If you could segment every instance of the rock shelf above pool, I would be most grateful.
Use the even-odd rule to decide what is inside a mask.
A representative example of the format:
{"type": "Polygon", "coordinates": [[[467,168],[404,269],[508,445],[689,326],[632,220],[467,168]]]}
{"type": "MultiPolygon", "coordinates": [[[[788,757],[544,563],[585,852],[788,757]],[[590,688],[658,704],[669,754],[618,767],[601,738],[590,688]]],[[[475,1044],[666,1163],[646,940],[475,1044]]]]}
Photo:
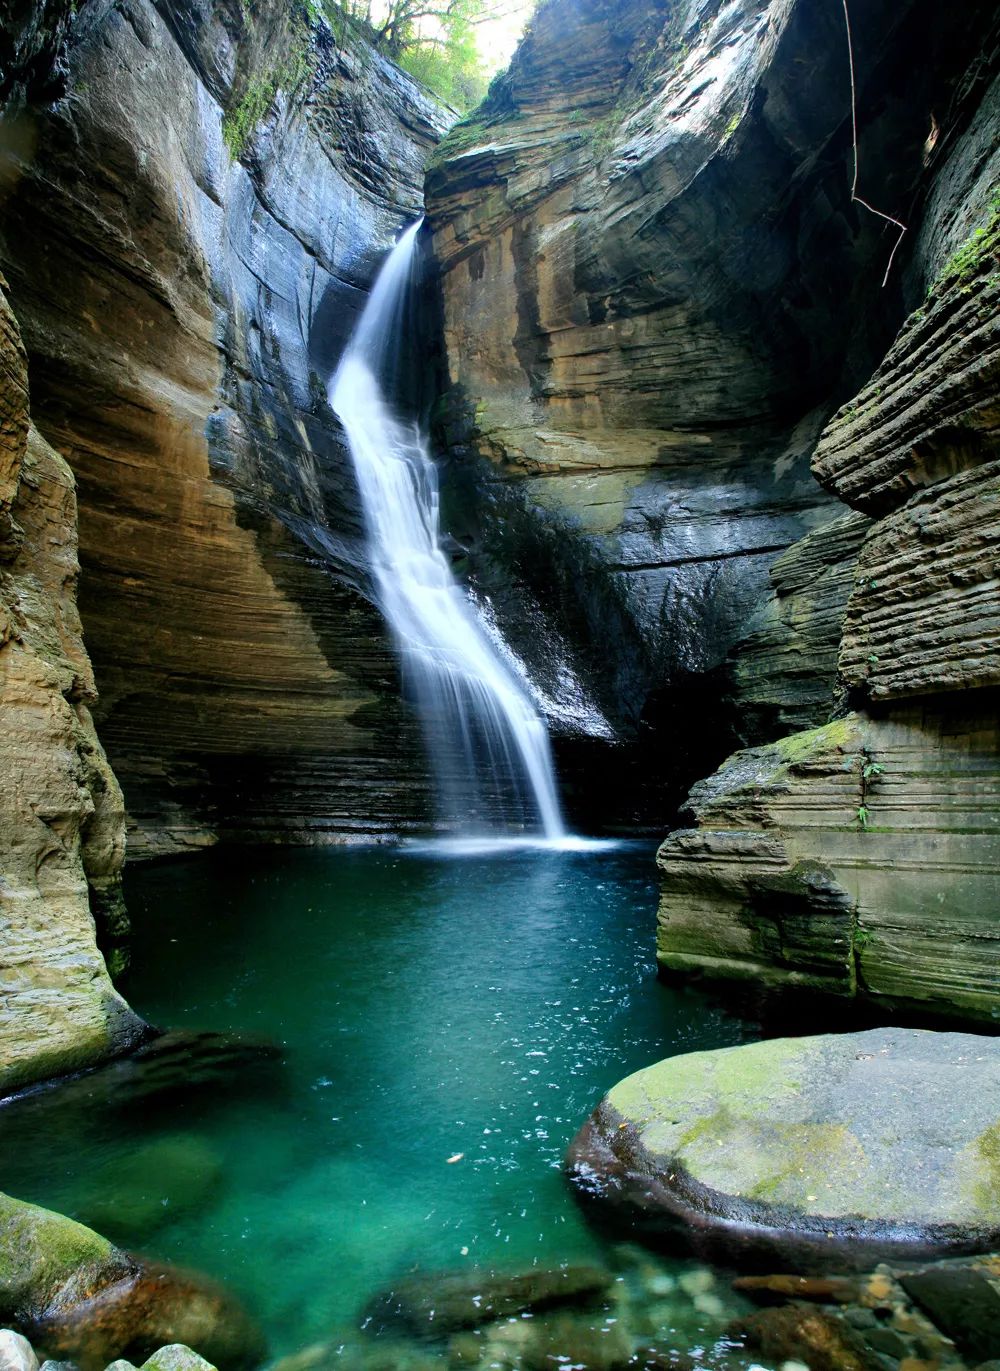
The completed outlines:
{"type": "Polygon", "coordinates": [[[868,1266],[878,1257],[983,1251],[1000,1246],[1000,1038],[904,1029],[879,1029],[861,1033],[775,1040],[666,1059],[627,1078],[610,1091],[572,1143],[567,1160],[570,1177],[584,1199],[645,1232],[692,1245],[704,1256],[727,1260],[868,1266]]]}

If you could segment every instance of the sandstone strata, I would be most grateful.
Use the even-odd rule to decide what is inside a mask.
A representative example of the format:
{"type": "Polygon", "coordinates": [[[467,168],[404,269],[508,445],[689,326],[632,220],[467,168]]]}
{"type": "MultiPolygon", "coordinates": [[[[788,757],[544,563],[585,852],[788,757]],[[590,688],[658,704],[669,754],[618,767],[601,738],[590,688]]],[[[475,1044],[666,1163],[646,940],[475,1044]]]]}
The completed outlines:
{"type": "Polygon", "coordinates": [[[773,563],[770,573],[772,592],[753,615],[729,655],[728,667],[738,715],[737,730],[744,744],[762,742],[786,732],[817,726],[827,721],[834,706],[834,691],[843,622],[849,596],[855,584],[857,557],[870,522],[864,516],[848,513],[794,544],[773,563]]]}
{"type": "MultiPolygon", "coordinates": [[[[858,538],[830,571],[842,610],[834,710],[853,703],[856,712],[813,733],[800,733],[730,759],[689,797],[693,827],[670,834],[661,851],[660,962],[665,969],[753,979],[764,986],[810,986],[878,1003],[993,1022],[1000,1011],[1000,950],[994,914],[1000,879],[1000,774],[997,731],[1000,454],[998,443],[998,211],[995,194],[1000,83],[994,83],[939,167],[910,273],[923,296],[859,395],[839,410],[819,440],[813,466],[821,482],[874,521],[853,524],[858,538]]],[[[736,691],[759,718],[757,659],[774,664],[769,642],[781,615],[779,599],[732,659],[736,691]]],[[[801,696],[794,680],[778,677],[769,703],[772,722],[792,721],[801,696]]],[[[790,550],[785,560],[813,562],[812,539],[790,550]]]]}
{"type": "Polygon", "coordinates": [[[356,40],[341,42],[295,7],[128,2],[80,7],[68,56],[69,98],[36,114],[34,154],[6,201],[0,250],[28,351],[37,424],[73,466],[80,491],[81,609],[101,694],[97,722],[127,798],[134,856],[212,842],[218,837],[325,839],[402,828],[426,815],[419,742],[400,700],[394,654],[366,591],[354,481],[324,393],[325,379],[362,302],[381,253],[401,224],[420,210],[424,159],[442,126],[442,113],[415,85],[356,40]]]}
{"type": "Polygon", "coordinates": [[[863,543],[844,623],[839,658],[840,677],[847,686],[863,691],[874,701],[1000,685],[1000,459],[940,482],[911,498],[904,507],[881,520],[863,543]]]}
{"type": "Polygon", "coordinates": [[[124,810],[121,793],[96,735],[90,713],[96,695],[76,605],[77,572],[76,501],[73,477],[64,460],[29,424],[26,366],[17,328],[6,302],[0,295],[0,647],[0,850],[0,921],[4,927],[0,957],[0,1093],[47,1075],[86,1065],[136,1043],[145,1028],[113,988],[95,938],[95,913],[109,947],[120,930],[120,872],[124,856],[124,810]]]}
{"type": "Polygon", "coordinates": [[[791,989],[805,989],[922,1008],[936,1014],[994,1021],[1000,977],[1000,936],[995,915],[1000,866],[997,838],[1000,786],[995,757],[1000,747],[995,698],[973,696],[960,710],[945,703],[910,707],[882,720],[853,715],[821,728],[734,755],[716,774],[694,788],[688,801],[694,826],[671,833],[657,854],[661,877],[659,957],[662,968],[791,989]]]}
{"type": "MultiPolygon", "coordinates": [[[[877,219],[851,202],[852,138],[842,11],[802,4],[650,7],[589,0],[580,6],[542,5],[509,71],[474,116],[455,127],[430,165],[427,206],[440,273],[448,379],[446,430],[467,482],[478,458],[478,485],[452,522],[471,554],[472,571],[499,604],[502,623],[540,678],[550,669],[533,633],[517,634],[526,593],[542,603],[620,740],[641,738],[641,763],[629,777],[629,794],[669,815],[680,785],[722,758],[729,738],[821,721],[833,687],[832,637],[850,566],[829,570],[826,603],[798,646],[792,622],[740,653],[753,682],[745,707],[722,665],[770,588],[770,567],[787,546],[837,516],[807,470],[817,436],[836,404],[870,374],[902,318],[899,271],[880,289],[891,244],[877,219]],[[780,677],[770,698],[760,678],[773,667],[780,677]],[[641,789],[655,771],[658,798],[641,789]],[[610,643],[617,665],[601,671],[610,643]]],[[[990,19],[987,7],[964,7],[960,23],[921,1],[868,7],[854,19],[858,130],[867,187],[879,187],[879,204],[900,207],[932,184],[911,111],[947,107],[990,19]],[[906,89],[906,99],[895,106],[884,93],[906,89]]],[[[800,620],[806,599],[783,608],[800,620]]]]}

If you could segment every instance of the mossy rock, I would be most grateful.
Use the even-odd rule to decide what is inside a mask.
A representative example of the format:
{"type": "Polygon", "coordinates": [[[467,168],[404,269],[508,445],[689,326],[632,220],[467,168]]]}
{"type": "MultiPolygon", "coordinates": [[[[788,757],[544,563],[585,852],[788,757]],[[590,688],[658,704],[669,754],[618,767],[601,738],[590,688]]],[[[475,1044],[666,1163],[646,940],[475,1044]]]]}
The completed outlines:
{"type": "Polygon", "coordinates": [[[881,1028],[870,1032],[777,1040],[671,1058],[635,1074],[614,1087],[570,1146],[569,1172],[582,1195],[629,1222],[688,1243],[712,1257],[869,1264],[880,1256],[991,1250],[1000,1243],[1000,1040],[967,1034],[881,1028]]]}
{"type": "Polygon", "coordinates": [[[165,1222],[200,1208],[222,1180],[222,1163],[214,1149],[196,1135],[178,1133],[157,1138],[125,1154],[112,1157],[93,1174],[89,1193],[78,1209],[81,1217],[122,1243],[141,1245],[148,1240],[148,1236],[165,1222]]]}
{"type": "Polygon", "coordinates": [[[158,1350],[143,1363],[142,1371],[215,1371],[214,1367],[190,1348],[182,1344],[175,1343],[166,1346],[158,1350]]]}
{"type": "MultiPolygon", "coordinates": [[[[73,1362],[84,1371],[100,1371],[119,1358],[138,1364],[144,1358],[163,1354],[163,1348],[182,1343],[221,1371],[241,1371],[259,1365],[266,1356],[266,1345],[257,1325],[227,1291],[198,1273],[136,1260],[90,1229],[63,1216],[0,1193],[0,1320],[26,1336],[43,1356],[73,1362]]],[[[153,1371],[182,1371],[167,1359],[153,1371]]]]}
{"type": "Polygon", "coordinates": [[[134,1264],[105,1238],[71,1219],[0,1193],[0,1320],[22,1321],[45,1310],[69,1281],[85,1286],[117,1280],[135,1270],[134,1264]]]}

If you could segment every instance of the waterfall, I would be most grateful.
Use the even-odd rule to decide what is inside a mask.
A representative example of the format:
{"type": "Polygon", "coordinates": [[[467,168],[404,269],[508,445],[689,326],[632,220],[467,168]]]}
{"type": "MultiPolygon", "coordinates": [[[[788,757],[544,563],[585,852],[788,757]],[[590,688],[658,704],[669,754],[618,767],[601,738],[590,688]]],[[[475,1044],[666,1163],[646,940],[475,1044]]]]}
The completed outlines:
{"type": "Polygon", "coordinates": [[[464,835],[534,834],[554,843],[565,838],[546,726],[511,667],[503,660],[456,579],[440,545],[438,477],[419,426],[394,414],[385,392],[407,340],[401,337],[402,316],[414,264],[420,219],[405,231],[383,266],[329,386],[329,399],[344,428],[356,471],[367,530],[372,571],[379,605],[391,628],[403,659],[404,675],[419,712],[438,789],[441,817],[447,828],[464,835]]]}

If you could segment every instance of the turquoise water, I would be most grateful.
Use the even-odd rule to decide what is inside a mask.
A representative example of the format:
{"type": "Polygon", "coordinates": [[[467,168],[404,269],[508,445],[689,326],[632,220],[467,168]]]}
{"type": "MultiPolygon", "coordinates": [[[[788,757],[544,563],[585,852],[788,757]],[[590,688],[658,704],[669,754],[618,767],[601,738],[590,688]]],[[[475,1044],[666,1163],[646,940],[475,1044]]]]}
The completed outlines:
{"type": "Polygon", "coordinates": [[[600,852],[520,852],[452,858],[394,849],[214,853],[129,871],[127,894],[135,928],[134,961],[123,988],[137,1010],[158,1026],[251,1033],[282,1044],[281,1068],[254,1070],[248,1088],[180,1093],[123,1118],[96,1107],[24,1144],[16,1110],[1,1111],[0,1136],[6,1158],[5,1189],[92,1221],[129,1247],[201,1268],[231,1284],[261,1321],[277,1354],[354,1326],[370,1296],[400,1271],[461,1268],[464,1263],[513,1269],[604,1257],[604,1243],[586,1226],[559,1170],[566,1145],[606,1089],[624,1075],[664,1055],[746,1041],[756,1029],[725,1015],[698,994],[659,985],[653,961],[655,897],[652,851],[644,845],[600,852]]]}

